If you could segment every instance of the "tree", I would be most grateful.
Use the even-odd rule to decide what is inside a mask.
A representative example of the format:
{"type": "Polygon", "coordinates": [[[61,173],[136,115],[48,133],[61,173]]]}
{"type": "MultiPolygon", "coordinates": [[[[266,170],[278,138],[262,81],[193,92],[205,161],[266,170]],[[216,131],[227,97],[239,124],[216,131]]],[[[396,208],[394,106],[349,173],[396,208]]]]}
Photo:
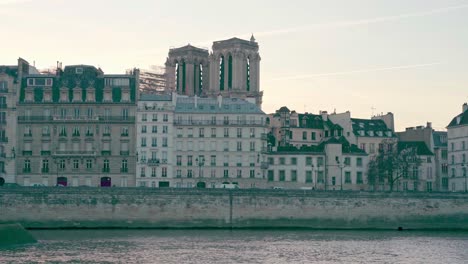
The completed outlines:
{"type": "Polygon", "coordinates": [[[379,149],[379,153],[369,161],[368,168],[368,180],[369,184],[374,186],[379,182],[385,182],[388,184],[390,191],[393,191],[395,184],[401,179],[407,177],[409,171],[420,166],[421,162],[418,156],[418,151],[417,147],[408,145],[400,144],[398,146],[394,140],[382,141],[382,145],[379,149]]]}

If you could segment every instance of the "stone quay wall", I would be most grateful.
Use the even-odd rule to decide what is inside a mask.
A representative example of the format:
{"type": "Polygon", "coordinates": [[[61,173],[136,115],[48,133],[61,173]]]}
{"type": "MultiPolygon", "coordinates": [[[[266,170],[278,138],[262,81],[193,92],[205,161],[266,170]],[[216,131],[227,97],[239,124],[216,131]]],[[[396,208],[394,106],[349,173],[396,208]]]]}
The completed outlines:
{"type": "Polygon", "coordinates": [[[468,229],[468,194],[460,193],[410,193],[348,192],[344,191],[326,192],[303,190],[263,190],[187,189],[117,188],[71,188],[49,187],[19,187],[17,188],[0,188],[0,223],[19,223],[28,228],[300,228],[323,229],[396,229],[400,226],[404,229],[468,229]]]}

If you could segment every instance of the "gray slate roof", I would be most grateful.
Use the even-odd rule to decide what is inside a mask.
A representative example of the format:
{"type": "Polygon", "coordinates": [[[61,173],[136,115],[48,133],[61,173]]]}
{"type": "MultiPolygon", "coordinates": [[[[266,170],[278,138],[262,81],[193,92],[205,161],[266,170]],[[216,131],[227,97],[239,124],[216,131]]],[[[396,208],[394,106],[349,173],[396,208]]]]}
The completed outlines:
{"type": "Polygon", "coordinates": [[[175,111],[177,113],[219,113],[242,114],[264,114],[264,112],[256,105],[247,101],[242,99],[230,98],[222,98],[221,108],[219,106],[217,98],[206,98],[184,97],[178,97],[177,99],[175,111]],[[197,107],[195,107],[195,100],[197,100],[197,107]]]}

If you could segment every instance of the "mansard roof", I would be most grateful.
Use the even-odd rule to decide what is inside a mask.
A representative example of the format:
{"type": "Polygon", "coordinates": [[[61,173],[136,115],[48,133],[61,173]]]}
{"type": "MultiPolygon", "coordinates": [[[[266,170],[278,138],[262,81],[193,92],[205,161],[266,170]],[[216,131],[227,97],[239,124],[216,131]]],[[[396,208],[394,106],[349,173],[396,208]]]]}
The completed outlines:
{"type": "Polygon", "coordinates": [[[446,147],[448,146],[447,137],[447,132],[443,131],[433,131],[433,135],[434,147],[446,147]]]}
{"type": "MultiPolygon", "coordinates": [[[[380,136],[374,132],[381,132],[385,133],[390,132],[392,133],[392,137],[395,136],[391,129],[389,129],[383,120],[379,119],[365,119],[351,118],[352,125],[353,131],[354,134],[359,136],[360,135],[360,131],[364,131],[365,132],[365,136],[372,136],[376,137],[380,136]],[[368,132],[373,132],[371,133],[368,132]]],[[[385,134],[381,136],[383,136],[388,137],[385,134]]]]}
{"type": "Polygon", "coordinates": [[[211,113],[215,114],[218,113],[241,114],[265,114],[257,105],[249,102],[245,100],[236,98],[211,98],[189,97],[177,97],[175,112],[184,113],[211,113]]]}
{"type": "Polygon", "coordinates": [[[398,144],[398,150],[401,151],[405,149],[411,148],[415,148],[417,152],[417,155],[424,156],[430,156],[434,155],[428,147],[424,141],[399,141],[398,144]]]}
{"type": "Polygon", "coordinates": [[[258,49],[258,43],[253,41],[246,40],[235,37],[225,40],[215,41],[213,43],[213,49],[223,48],[228,47],[230,47],[234,45],[239,45],[244,47],[248,47],[252,48],[256,50],[258,49]]]}
{"type": "Polygon", "coordinates": [[[140,94],[140,101],[172,101],[172,94],[142,94],[144,93],[140,94]]]}
{"type": "Polygon", "coordinates": [[[465,113],[460,114],[453,118],[449,125],[448,124],[448,128],[453,128],[451,127],[459,126],[468,125],[468,110],[466,111],[463,112],[465,113]]]}

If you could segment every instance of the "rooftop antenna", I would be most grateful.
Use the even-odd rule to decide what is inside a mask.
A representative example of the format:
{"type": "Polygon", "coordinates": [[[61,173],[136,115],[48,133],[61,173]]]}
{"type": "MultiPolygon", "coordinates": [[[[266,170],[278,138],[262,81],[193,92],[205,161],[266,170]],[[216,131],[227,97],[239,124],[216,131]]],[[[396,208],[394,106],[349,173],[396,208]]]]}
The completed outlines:
{"type": "Polygon", "coordinates": [[[375,110],[377,109],[373,106],[371,107],[372,113],[371,117],[372,116],[373,118],[374,114],[374,110],[375,110]]]}

